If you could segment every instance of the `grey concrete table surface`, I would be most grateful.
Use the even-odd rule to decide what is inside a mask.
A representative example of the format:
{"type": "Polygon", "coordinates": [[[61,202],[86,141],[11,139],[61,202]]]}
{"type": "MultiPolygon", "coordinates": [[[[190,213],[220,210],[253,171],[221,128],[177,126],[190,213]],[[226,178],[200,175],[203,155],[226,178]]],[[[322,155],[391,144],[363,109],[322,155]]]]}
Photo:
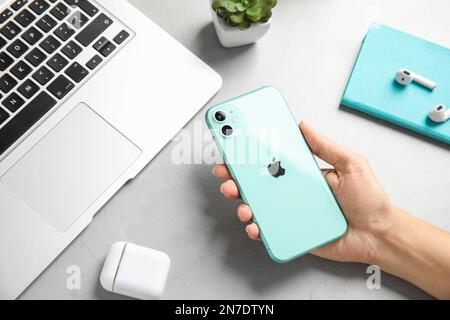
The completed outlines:
{"type": "MultiPolygon", "coordinates": [[[[374,21],[381,22],[450,47],[450,30],[448,22],[449,0],[280,0],[274,13],[272,30],[264,39],[254,46],[225,50],[218,42],[213,27],[207,0],[133,0],[132,3],[221,74],[224,81],[222,89],[210,105],[267,84],[274,85],[283,91],[298,119],[307,121],[324,134],[367,157],[396,205],[446,230],[450,230],[450,155],[448,147],[417,135],[340,107],[339,102],[368,25],[374,21]]],[[[93,222],[27,290],[20,298],[27,299],[120,299],[124,297],[105,292],[98,283],[99,275],[108,247],[115,241],[126,240],[167,252],[173,261],[164,299],[335,299],[347,298],[378,299],[431,298],[425,293],[402,280],[382,273],[381,290],[369,290],[366,285],[366,266],[358,264],[342,264],[307,256],[284,266],[271,262],[261,244],[249,241],[235,215],[237,203],[223,199],[218,190],[220,183],[211,176],[212,165],[175,165],[171,154],[178,145],[173,141],[137,178],[125,186],[99,213],[93,222]],[[81,289],[68,290],[67,283],[69,266],[78,266],[81,271],[81,289]]],[[[186,128],[190,133],[206,127],[202,124],[205,107],[186,128]]]]}

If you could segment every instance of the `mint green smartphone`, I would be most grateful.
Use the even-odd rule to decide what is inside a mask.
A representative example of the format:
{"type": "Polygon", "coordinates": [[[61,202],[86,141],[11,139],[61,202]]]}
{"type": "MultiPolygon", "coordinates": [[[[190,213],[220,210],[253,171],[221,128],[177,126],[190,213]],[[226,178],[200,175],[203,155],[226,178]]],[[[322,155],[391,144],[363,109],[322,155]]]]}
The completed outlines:
{"type": "Polygon", "coordinates": [[[206,121],[233,178],[237,184],[244,202],[249,205],[254,214],[254,220],[259,226],[262,240],[273,260],[279,263],[288,262],[309,252],[314,249],[334,241],[345,235],[347,228],[346,220],[310,150],[282,94],[274,87],[265,87],[212,107],[206,113],[206,121]]]}

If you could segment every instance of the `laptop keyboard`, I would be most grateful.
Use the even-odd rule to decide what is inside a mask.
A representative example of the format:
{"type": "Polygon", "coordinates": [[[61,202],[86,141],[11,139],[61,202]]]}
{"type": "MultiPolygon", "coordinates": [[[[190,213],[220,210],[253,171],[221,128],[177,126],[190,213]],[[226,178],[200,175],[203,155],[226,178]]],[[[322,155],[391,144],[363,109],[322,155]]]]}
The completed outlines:
{"type": "Polygon", "coordinates": [[[132,39],[133,32],[92,0],[17,0],[0,10],[0,156],[28,133],[83,85],[122,48],[132,39]]]}

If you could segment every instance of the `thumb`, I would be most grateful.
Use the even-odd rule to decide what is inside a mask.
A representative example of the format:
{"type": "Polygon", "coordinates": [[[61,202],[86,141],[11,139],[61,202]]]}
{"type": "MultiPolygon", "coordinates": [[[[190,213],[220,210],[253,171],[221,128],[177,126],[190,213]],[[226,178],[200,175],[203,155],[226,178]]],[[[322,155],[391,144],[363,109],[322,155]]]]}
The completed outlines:
{"type": "Polygon", "coordinates": [[[313,154],[326,162],[334,167],[337,171],[344,172],[348,171],[349,165],[351,161],[352,156],[352,152],[340,146],[334,142],[322,135],[317,132],[304,122],[300,123],[300,128],[313,154]]]}

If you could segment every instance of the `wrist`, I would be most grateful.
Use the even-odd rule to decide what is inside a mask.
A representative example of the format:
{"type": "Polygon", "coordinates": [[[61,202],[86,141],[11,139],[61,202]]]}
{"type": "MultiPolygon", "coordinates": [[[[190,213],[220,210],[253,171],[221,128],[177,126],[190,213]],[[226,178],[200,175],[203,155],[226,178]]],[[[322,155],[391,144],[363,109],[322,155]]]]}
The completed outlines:
{"type": "Polygon", "coordinates": [[[387,214],[389,222],[380,230],[379,230],[374,233],[375,243],[375,247],[369,264],[376,265],[383,269],[390,269],[390,265],[400,252],[399,251],[407,247],[409,229],[412,223],[413,217],[399,208],[393,206],[387,214]]]}
{"type": "Polygon", "coordinates": [[[376,248],[376,254],[374,254],[371,263],[377,265],[384,271],[401,278],[416,285],[434,296],[449,299],[450,295],[450,254],[447,249],[450,244],[450,234],[431,225],[397,208],[392,213],[392,219],[389,227],[377,235],[376,248]]]}

